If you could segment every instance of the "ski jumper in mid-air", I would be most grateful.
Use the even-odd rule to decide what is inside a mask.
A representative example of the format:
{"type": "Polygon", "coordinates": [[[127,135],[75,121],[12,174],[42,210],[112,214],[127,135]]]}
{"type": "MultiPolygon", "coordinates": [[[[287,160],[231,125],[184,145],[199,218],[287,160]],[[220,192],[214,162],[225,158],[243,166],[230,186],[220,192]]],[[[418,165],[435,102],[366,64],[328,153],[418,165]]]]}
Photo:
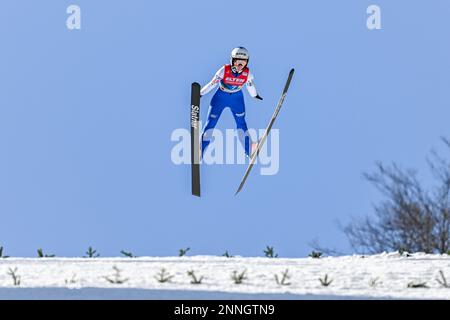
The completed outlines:
{"type": "Polygon", "coordinates": [[[231,55],[230,63],[224,66],[218,70],[212,80],[201,89],[201,96],[203,96],[211,91],[219,84],[219,87],[212,98],[208,112],[208,117],[203,130],[201,142],[201,155],[203,156],[205,150],[209,144],[212,136],[212,132],[215,127],[222,112],[225,108],[229,107],[235,120],[238,131],[238,137],[244,148],[246,156],[250,156],[253,151],[256,147],[256,143],[251,142],[245,118],[245,106],[243,94],[241,90],[245,85],[251,97],[258,99],[263,100],[257,93],[254,83],[254,79],[248,68],[249,55],[247,50],[243,47],[238,47],[232,50],[231,55]]]}

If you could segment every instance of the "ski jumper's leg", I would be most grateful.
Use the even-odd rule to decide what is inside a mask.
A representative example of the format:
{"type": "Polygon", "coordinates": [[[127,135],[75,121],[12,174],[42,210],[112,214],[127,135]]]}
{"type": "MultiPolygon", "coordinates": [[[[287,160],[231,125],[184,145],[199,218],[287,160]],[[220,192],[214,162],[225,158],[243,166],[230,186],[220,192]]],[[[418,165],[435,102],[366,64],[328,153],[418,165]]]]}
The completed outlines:
{"type": "Polygon", "coordinates": [[[246,156],[249,156],[250,152],[250,136],[248,132],[248,129],[245,118],[245,105],[243,96],[242,91],[233,94],[234,98],[230,108],[234,117],[238,131],[238,136],[241,143],[244,148],[246,156]]]}
{"type": "Polygon", "coordinates": [[[211,100],[210,106],[208,112],[207,119],[203,130],[202,137],[201,142],[202,140],[202,157],[205,150],[210,143],[210,140],[212,136],[213,131],[224,108],[224,102],[222,97],[221,90],[218,90],[211,100]]]}

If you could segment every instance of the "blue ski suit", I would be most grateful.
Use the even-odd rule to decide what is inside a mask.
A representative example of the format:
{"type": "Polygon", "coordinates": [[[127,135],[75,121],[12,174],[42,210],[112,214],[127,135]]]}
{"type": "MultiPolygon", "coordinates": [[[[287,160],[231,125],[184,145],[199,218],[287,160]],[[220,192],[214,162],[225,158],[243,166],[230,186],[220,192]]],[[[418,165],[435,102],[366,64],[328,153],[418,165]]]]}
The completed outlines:
{"type": "Polygon", "coordinates": [[[247,156],[250,154],[250,138],[245,118],[245,106],[243,94],[241,90],[245,84],[248,91],[252,97],[261,99],[257,93],[253,81],[253,77],[248,68],[246,67],[239,73],[234,72],[230,65],[226,65],[219,69],[211,81],[201,89],[201,97],[214,89],[219,83],[219,87],[212,98],[208,112],[207,120],[204,127],[202,135],[202,157],[211,140],[212,132],[216,125],[220,116],[225,108],[229,107],[235,120],[238,131],[238,136],[247,156]]]}

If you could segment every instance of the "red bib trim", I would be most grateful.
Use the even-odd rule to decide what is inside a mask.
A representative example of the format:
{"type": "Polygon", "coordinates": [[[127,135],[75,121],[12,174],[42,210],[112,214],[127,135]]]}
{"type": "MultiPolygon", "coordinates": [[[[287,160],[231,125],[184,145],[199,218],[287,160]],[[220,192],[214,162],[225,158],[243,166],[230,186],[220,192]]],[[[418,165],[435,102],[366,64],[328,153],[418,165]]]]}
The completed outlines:
{"type": "Polygon", "coordinates": [[[241,87],[246,83],[248,78],[249,70],[247,67],[244,67],[243,71],[237,76],[234,75],[231,69],[231,65],[230,64],[226,65],[225,64],[224,75],[222,82],[227,85],[232,86],[237,86],[241,87]]]}

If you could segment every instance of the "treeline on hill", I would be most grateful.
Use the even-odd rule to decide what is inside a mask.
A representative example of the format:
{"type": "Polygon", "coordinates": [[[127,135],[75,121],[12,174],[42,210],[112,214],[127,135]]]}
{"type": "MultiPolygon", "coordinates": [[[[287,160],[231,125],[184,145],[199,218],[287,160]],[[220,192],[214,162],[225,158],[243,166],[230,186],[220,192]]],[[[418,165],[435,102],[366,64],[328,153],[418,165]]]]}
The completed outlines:
{"type": "MultiPolygon", "coordinates": [[[[450,162],[435,151],[431,151],[431,157],[427,159],[429,167],[434,177],[435,185],[432,190],[428,190],[418,179],[416,170],[405,170],[395,163],[387,166],[379,162],[374,173],[365,173],[364,177],[378,189],[384,195],[384,200],[374,206],[374,215],[352,220],[343,230],[355,250],[371,253],[377,253],[385,251],[395,251],[435,253],[449,253],[450,245],[450,162]]],[[[446,150],[450,149],[450,140],[446,138],[441,138],[446,150]]]]}

